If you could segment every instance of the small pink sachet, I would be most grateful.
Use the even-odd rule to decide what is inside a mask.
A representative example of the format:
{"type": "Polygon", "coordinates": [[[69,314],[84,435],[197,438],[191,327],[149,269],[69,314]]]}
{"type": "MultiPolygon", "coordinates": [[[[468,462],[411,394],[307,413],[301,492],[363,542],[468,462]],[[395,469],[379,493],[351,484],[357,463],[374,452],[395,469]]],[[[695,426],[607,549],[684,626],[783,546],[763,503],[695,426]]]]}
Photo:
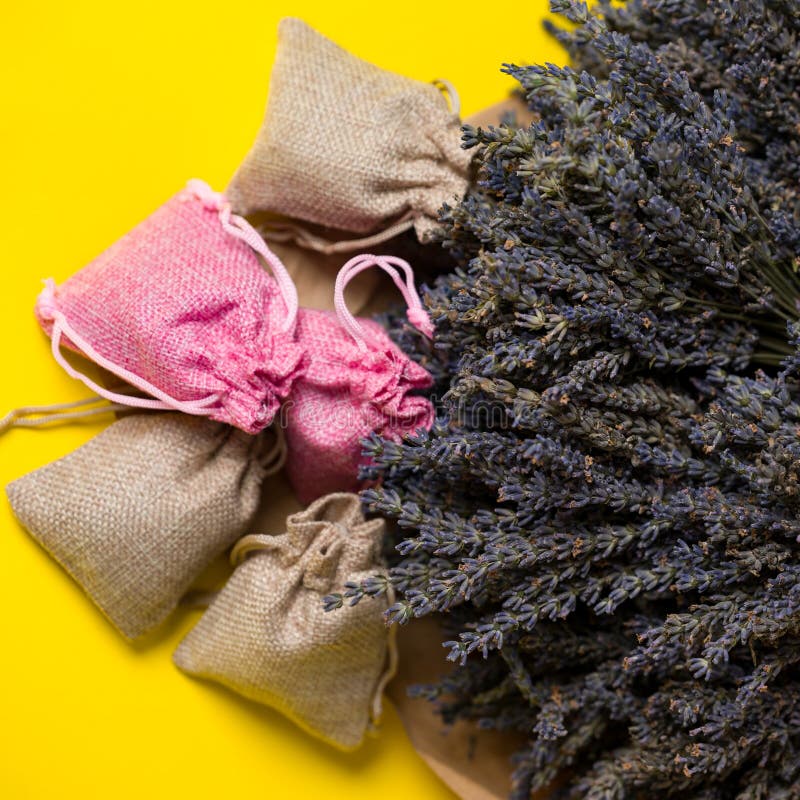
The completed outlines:
{"type": "Polygon", "coordinates": [[[336,313],[300,308],[297,325],[297,337],[307,351],[309,359],[306,372],[295,382],[291,397],[284,408],[288,450],[287,473],[300,502],[309,503],[327,493],[358,490],[358,468],[363,461],[361,439],[375,432],[394,441],[421,428],[429,429],[435,419],[431,400],[413,393],[432,386],[432,378],[424,368],[411,360],[393,343],[380,325],[370,320],[354,318],[346,308],[343,295],[347,281],[370,266],[379,266],[391,275],[407,301],[409,321],[425,335],[431,336],[434,329],[415,291],[411,267],[401,259],[388,256],[361,255],[349,261],[338,274],[335,290],[336,313]],[[395,267],[405,270],[405,281],[401,278],[395,267]]]}
{"type": "Polygon", "coordinates": [[[137,407],[176,410],[229,423],[253,435],[268,426],[304,367],[304,348],[296,339],[297,296],[294,284],[278,258],[244,219],[232,214],[224,196],[213,192],[202,181],[191,181],[187,187],[58,288],[49,280],[36,305],[36,315],[51,339],[54,357],[72,375],[103,397],[137,407]],[[81,354],[149,395],[143,399],[108,392],[70,365],[61,352],[62,344],[81,354]],[[261,255],[273,271],[270,277],[257,256],[261,255]]]}

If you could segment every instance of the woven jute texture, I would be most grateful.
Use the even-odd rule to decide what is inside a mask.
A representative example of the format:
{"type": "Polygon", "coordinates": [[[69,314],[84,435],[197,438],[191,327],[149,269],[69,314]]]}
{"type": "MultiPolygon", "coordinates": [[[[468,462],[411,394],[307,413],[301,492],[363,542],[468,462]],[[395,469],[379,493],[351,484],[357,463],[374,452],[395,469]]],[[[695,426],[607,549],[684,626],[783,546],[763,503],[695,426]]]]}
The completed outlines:
{"type": "Polygon", "coordinates": [[[308,503],[328,492],[357,490],[359,467],[363,461],[361,440],[374,432],[398,442],[403,435],[431,427],[435,411],[429,400],[413,393],[431,386],[432,378],[424,368],[410,359],[392,342],[384,329],[373,320],[359,319],[367,341],[367,350],[363,351],[333,313],[302,308],[298,315],[296,334],[308,354],[307,372],[296,380],[293,393],[280,412],[285,423],[288,448],[287,473],[300,502],[308,503]]]}
{"type": "Polygon", "coordinates": [[[267,112],[257,140],[225,191],[238,214],[270,211],[308,222],[356,233],[370,233],[406,216],[415,216],[415,228],[423,242],[435,226],[437,213],[443,203],[459,200],[467,189],[470,154],[460,147],[460,122],[437,87],[383,70],[350,54],[297,19],[287,18],[280,22],[277,53],[271,77],[267,112]]]}
{"type": "Polygon", "coordinates": [[[238,542],[231,557],[239,563],[231,578],[175,652],[174,661],[183,671],[219,682],[249,698],[276,708],[309,732],[340,748],[349,749],[359,745],[373,716],[373,706],[382,689],[386,665],[388,633],[382,617],[386,601],[366,599],[356,605],[325,612],[322,600],[325,594],[343,588],[346,581],[363,579],[384,571],[380,556],[385,523],[378,519],[365,522],[357,495],[335,494],[321,498],[304,511],[288,516],[284,535],[250,535],[238,542]]]}
{"type": "Polygon", "coordinates": [[[175,413],[136,414],[117,421],[78,450],[9,484],[6,490],[16,517],[38,542],[59,561],[122,633],[133,639],[151,629],[169,615],[195,578],[246,530],[257,509],[264,469],[259,459],[264,440],[271,432],[255,438],[221,423],[175,413]]]}

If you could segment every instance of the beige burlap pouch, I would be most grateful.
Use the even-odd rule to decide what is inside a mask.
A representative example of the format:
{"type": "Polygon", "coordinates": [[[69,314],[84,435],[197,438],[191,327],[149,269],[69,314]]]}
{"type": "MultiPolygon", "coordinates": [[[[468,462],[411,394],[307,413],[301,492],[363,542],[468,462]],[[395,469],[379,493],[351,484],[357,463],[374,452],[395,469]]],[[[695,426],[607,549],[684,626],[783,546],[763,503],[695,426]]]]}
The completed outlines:
{"type": "Polygon", "coordinates": [[[304,511],[289,516],[285,535],[250,535],[237,542],[231,557],[237,566],[231,578],[177,649],[173,658],[177,666],[190,674],[220,682],[244,696],[278,709],[307,731],[340,748],[352,749],[360,743],[371,721],[377,721],[383,687],[393,673],[388,631],[383,620],[386,600],[371,600],[325,612],[322,598],[330,591],[343,588],[346,581],[363,579],[383,570],[380,554],[385,525],[382,520],[364,521],[357,495],[339,493],[320,498],[304,511]]]}
{"type": "MultiPolygon", "coordinates": [[[[226,192],[234,210],[242,215],[264,210],[339,230],[365,234],[391,227],[391,234],[412,225],[423,242],[435,226],[440,205],[460,199],[467,187],[471,154],[460,147],[460,119],[438,87],[386,71],[353,56],[298,19],[286,18],[280,22],[278,48],[270,82],[268,110],[255,144],[235,174],[226,192]]],[[[299,236],[299,242],[314,247],[314,237],[299,236]]]]}
{"type": "Polygon", "coordinates": [[[175,413],[135,414],[117,421],[76,451],[9,484],[6,490],[14,513],[24,527],[66,569],[121,632],[132,639],[143,634],[166,618],[197,576],[246,530],[258,507],[262,480],[279,454],[272,430],[255,438],[222,423],[175,413]]]}

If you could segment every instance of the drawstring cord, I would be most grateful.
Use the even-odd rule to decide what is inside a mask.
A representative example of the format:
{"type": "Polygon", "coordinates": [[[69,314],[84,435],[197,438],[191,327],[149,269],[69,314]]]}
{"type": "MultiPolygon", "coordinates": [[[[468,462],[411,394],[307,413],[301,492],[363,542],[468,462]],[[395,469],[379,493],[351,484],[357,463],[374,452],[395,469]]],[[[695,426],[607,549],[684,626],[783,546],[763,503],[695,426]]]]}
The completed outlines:
{"type": "Polygon", "coordinates": [[[287,315],[280,332],[286,333],[292,330],[294,326],[299,304],[296,286],[279,257],[271,250],[258,232],[242,217],[232,213],[230,205],[223,193],[214,192],[203,180],[193,179],[187,183],[187,190],[196,198],[201,201],[206,209],[218,211],[221,225],[225,232],[247,244],[266,261],[278,285],[286,307],[287,315]]]}
{"type": "Polygon", "coordinates": [[[360,273],[374,266],[378,266],[388,273],[402,294],[407,306],[407,317],[410,323],[428,338],[432,338],[435,328],[422,304],[415,286],[413,270],[408,262],[398,257],[363,254],[351,259],[342,267],[337,276],[334,291],[334,303],[337,315],[342,325],[351,335],[362,352],[368,350],[364,329],[348,309],[344,296],[344,291],[348,283],[360,273]],[[399,267],[405,274],[405,280],[401,276],[395,267],[399,267]]]}
{"type": "Polygon", "coordinates": [[[104,398],[98,397],[91,397],[82,400],[51,405],[22,407],[12,410],[0,419],[0,434],[14,427],[38,427],[63,421],[72,420],[125,410],[129,406],[120,404],[106,404],[93,408],[82,408],[94,404],[104,398]],[[69,409],[84,409],[75,412],[69,409]]]}
{"type": "Polygon", "coordinates": [[[104,357],[94,349],[90,343],[74,330],[62,312],[58,311],[55,305],[55,282],[49,278],[45,283],[45,288],[38,299],[42,315],[53,320],[53,327],[51,337],[51,351],[57,363],[72,377],[79,380],[98,395],[113,403],[133,407],[154,410],[175,410],[194,415],[207,415],[209,407],[218,401],[220,395],[214,394],[200,400],[188,401],[181,401],[164,392],[143,378],[104,357]],[[157,399],[134,397],[109,391],[75,368],[67,361],[61,350],[62,335],[66,335],[82,354],[98,365],[136,388],[157,399]]]}
{"type": "MultiPolygon", "coordinates": [[[[399,648],[397,640],[397,622],[389,627],[387,634],[387,652],[385,668],[374,690],[370,714],[371,727],[376,728],[382,715],[383,705],[383,695],[388,685],[397,673],[399,665],[399,648]]],[[[387,589],[387,602],[389,607],[394,605],[396,597],[390,578],[387,589]]]]}
{"type": "Polygon", "coordinates": [[[240,538],[235,544],[230,553],[229,558],[230,564],[235,567],[243,563],[248,557],[252,553],[275,549],[277,536],[266,534],[249,534],[240,538]]]}
{"type": "Polygon", "coordinates": [[[264,477],[269,477],[279,472],[285,464],[288,454],[288,449],[285,434],[282,427],[278,424],[274,424],[269,430],[275,435],[275,441],[271,448],[265,453],[260,456],[259,462],[264,470],[264,477]]]}
{"type": "Polygon", "coordinates": [[[454,85],[450,81],[440,78],[432,81],[431,83],[444,93],[447,98],[451,112],[456,116],[460,115],[461,108],[460,97],[454,85]]]}
{"type": "Polygon", "coordinates": [[[264,227],[272,241],[284,242],[291,241],[300,247],[327,255],[346,253],[373,247],[383,243],[411,229],[414,224],[414,218],[403,219],[381,231],[363,238],[332,241],[312,232],[298,223],[290,222],[266,222],[264,227]]]}

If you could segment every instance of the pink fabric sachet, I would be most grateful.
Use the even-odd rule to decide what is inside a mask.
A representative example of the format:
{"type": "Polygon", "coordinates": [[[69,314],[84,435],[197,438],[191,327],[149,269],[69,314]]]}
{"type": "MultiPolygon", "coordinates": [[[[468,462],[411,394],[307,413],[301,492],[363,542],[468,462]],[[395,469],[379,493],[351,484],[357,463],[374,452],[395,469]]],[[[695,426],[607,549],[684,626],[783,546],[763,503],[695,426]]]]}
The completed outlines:
{"type": "Polygon", "coordinates": [[[143,408],[176,410],[229,423],[253,435],[269,425],[304,367],[304,347],[296,340],[297,290],[282,264],[246,220],[233,214],[224,196],[213,192],[202,181],[190,181],[190,185],[58,288],[49,280],[36,305],[37,318],[52,340],[53,355],[66,371],[102,396],[119,403],[143,408]],[[109,392],[70,365],[61,353],[61,344],[73,349],[150,396],[134,397],[109,392]],[[268,275],[257,256],[262,256],[274,274],[268,275]]]}
{"type": "Polygon", "coordinates": [[[428,337],[432,336],[433,327],[414,287],[411,267],[401,259],[389,256],[360,255],[349,261],[338,274],[335,290],[336,313],[300,308],[296,335],[309,354],[308,366],[303,376],[298,378],[285,408],[288,453],[287,470],[291,484],[301,502],[308,503],[325,494],[359,489],[358,470],[363,460],[361,440],[373,432],[395,441],[422,428],[429,429],[434,419],[433,406],[427,398],[412,393],[432,386],[432,378],[424,368],[411,360],[393,343],[380,325],[370,320],[354,318],[346,308],[343,294],[347,281],[370,266],[379,266],[391,275],[407,301],[409,321],[428,337]],[[395,267],[405,270],[405,280],[400,276],[395,267]]]}

